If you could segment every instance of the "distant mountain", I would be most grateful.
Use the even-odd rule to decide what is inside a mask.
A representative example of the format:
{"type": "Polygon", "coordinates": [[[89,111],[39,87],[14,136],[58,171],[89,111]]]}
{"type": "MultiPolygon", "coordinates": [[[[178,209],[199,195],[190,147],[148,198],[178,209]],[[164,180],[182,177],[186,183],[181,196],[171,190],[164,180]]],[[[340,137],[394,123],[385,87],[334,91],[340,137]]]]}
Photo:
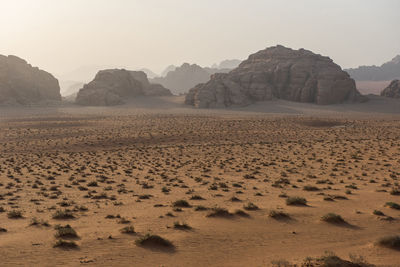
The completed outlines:
{"type": "Polygon", "coordinates": [[[231,59],[229,60],[225,60],[219,63],[220,64],[215,64],[212,66],[213,68],[224,69],[233,69],[239,66],[239,64],[243,61],[241,60],[235,59],[231,59]]]}
{"type": "Polygon", "coordinates": [[[60,80],[59,82],[61,90],[60,91],[60,92],[62,96],[67,96],[78,92],[80,88],[82,88],[84,84],[83,82],[75,81],[66,81],[60,80]]]}
{"type": "Polygon", "coordinates": [[[151,70],[146,68],[141,68],[143,69],[139,69],[138,71],[142,71],[145,72],[148,78],[151,79],[159,76],[159,75],[155,73],[151,70]]]}
{"type": "Polygon", "coordinates": [[[165,77],[158,77],[150,80],[154,83],[157,83],[162,85],[166,88],[170,89],[172,93],[177,94],[182,94],[188,92],[188,90],[200,83],[203,83],[209,81],[211,75],[218,72],[227,72],[231,70],[228,69],[204,68],[196,64],[185,63],[179,67],[172,68],[172,64],[169,68],[171,69],[167,73],[165,77]]]}
{"type": "Polygon", "coordinates": [[[161,73],[161,77],[165,77],[168,73],[168,72],[173,71],[177,68],[175,65],[170,65],[161,73]]]}
{"type": "Polygon", "coordinates": [[[400,55],[398,55],[390,61],[379,66],[361,66],[357,68],[349,69],[344,70],[349,73],[352,78],[358,81],[381,81],[392,80],[400,78],[400,55]]]}

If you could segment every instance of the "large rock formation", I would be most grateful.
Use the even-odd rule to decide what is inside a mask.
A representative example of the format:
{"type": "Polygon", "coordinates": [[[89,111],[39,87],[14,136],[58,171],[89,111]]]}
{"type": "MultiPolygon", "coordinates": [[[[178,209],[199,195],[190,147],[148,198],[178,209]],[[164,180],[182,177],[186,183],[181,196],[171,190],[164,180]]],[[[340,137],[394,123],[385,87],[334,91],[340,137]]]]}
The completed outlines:
{"type": "Polygon", "coordinates": [[[173,94],[178,94],[187,93],[189,89],[200,83],[204,83],[210,79],[211,75],[217,72],[225,72],[222,70],[211,68],[203,68],[196,64],[192,64],[184,63],[183,65],[172,70],[167,73],[165,77],[159,77],[152,79],[153,82],[158,83],[171,90],[173,94]]]}
{"type": "Polygon", "coordinates": [[[389,97],[394,98],[400,98],[400,80],[393,80],[388,87],[387,87],[381,92],[381,96],[389,97]]]}
{"type": "Polygon", "coordinates": [[[281,46],[275,46],[258,52],[250,56],[235,69],[225,74],[218,73],[212,76],[210,81],[204,84],[200,84],[191,89],[186,97],[185,103],[202,108],[226,107],[234,105],[242,106],[258,101],[270,100],[274,98],[286,99],[292,101],[322,104],[331,104],[358,100],[362,97],[357,90],[353,79],[329,58],[311,52],[303,49],[295,50],[281,46]]]}
{"type": "Polygon", "coordinates": [[[400,55],[398,55],[390,61],[385,63],[380,66],[361,66],[357,68],[351,69],[344,70],[349,73],[352,78],[358,81],[388,81],[396,79],[400,79],[400,55]]]}
{"type": "Polygon", "coordinates": [[[60,89],[59,84],[57,79],[49,73],[42,70],[36,67],[33,67],[24,60],[15,56],[6,56],[0,55],[0,104],[13,104],[15,103],[25,105],[37,103],[45,101],[61,101],[60,89]]]}
{"type": "Polygon", "coordinates": [[[172,95],[169,90],[158,84],[150,84],[145,73],[142,71],[130,71],[122,69],[111,69],[107,70],[103,70],[98,72],[93,81],[87,84],[85,84],[83,88],[79,90],[76,100],[76,104],[96,106],[103,106],[116,105],[124,103],[123,100],[131,97],[142,96],[161,96],[172,95]]]}

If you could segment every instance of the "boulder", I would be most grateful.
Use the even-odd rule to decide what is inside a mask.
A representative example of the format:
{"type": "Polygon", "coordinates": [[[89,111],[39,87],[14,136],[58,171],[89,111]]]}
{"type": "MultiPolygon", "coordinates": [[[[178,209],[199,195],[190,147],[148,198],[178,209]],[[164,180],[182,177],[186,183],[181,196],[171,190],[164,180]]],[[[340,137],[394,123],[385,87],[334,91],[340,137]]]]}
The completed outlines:
{"type": "Polygon", "coordinates": [[[0,104],[8,104],[12,103],[24,105],[28,105],[48,101],[61,101],[60,89],[58,81],[53,75],[36,67],[33,67],[24,60],[15,56],[6,56],[0,55],[0,104]]]}
{"type": "Polygon", "coordinates": [[[322,104],[333,104],[348,101],[359,101],[364,99],[357,90],[353,79],[336,64],[330,58],[315,54],[305,49],[295,50],[278,45],[278,46],[268,48],[251,55],[235,69],[225,74],[218,73],[213,75],[207,83],[197,85],[189,91],[185,100],[187,104],[202,108],[213,108],[235,106],[244,106],[257,101],[271,100],[275,98],[299,102],[322,104]]]}
{"type": "Polygon", "coordinates": [[[142,71],[130,71],[122,69],[111,69],[107,70],[102,70],[97,73],[93,81],[85,85],[79,91],[76,98],[76,103],[81,105],[98,106],[105,106],[116,105],[124,103],[124,99],[132,98],[138,96],[163,96],[172,95],[169,90],[158,84],[152,84],[148,82],[147,75],[142,71]]]}
{"type": "Polygon", "coordinates": [[[400,80],[394,80],[389,84],[389,86],[387,87],[381,92],[381,96],[389,97],[394,98],[400,98],[400,80]]]}

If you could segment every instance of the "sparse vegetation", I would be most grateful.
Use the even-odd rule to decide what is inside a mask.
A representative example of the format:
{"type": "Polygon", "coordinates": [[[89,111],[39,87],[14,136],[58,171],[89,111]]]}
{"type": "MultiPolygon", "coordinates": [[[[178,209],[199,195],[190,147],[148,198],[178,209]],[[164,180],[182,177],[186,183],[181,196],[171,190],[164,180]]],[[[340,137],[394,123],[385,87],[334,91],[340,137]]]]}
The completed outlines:
{"type": "Polygon", "coordinates": [[[62,238],[66,239],[71,238],[77,238],[79,237],[75,230],[69,225],[68,224],[64,226],[58,225],[55,226],[56,232],[55,237],[58,238],[62,238]]]}
{"type": "Polygon", "coordinates": [[[70,219],[74,219],[75,217],[71,211],[65,210],[58,210],[53,214],[52,218],[54,219],[61,220],[70,219]]]}
{"type": "Polygon", "coordinates": [[[168,240],[157,235],[150,234],[146,234],[146,235],[142,237],[135,241],[135,242],[138,246],[151,247],[161,247],[170,248],[174,247],[174,246],[171,241],[168,240]]]}
{"type": "Polygon", "coordinates": [[[74,241],[68,241],[60,239],[58,240],[57,240],[55,244],[52,246],[55,248],[71,249],[75,249],[78,248],[77,242],[76,244],[74,241]]]}
{"type": "Polygon", "coordinates": [[[346,223],[344,219],[341,216],[334,213],[328,213],[321,217],[321,219],[322,221],[335,224],[342,224],[346,223]]]}
{"type": "Polygon", "coordinates": [[[293,196],[295,197],[288,197],[286,200],[286,204],[289,205],[302,206],[306,206],[307,204],[307,200],[305,198],[301,197],[293,196]]]}
{"type": "Polygon", "coordinates": [[[379,239],[377,243],[381,246],[393,249],[400,250],[400,235],[394,235],[390,236],[386,236],[379,239]]]}
{"type": "Polygon", "coordinates": [[[127,227],[123,227],[120,231],[121,233],[128,234],[135,234],[135,231],[133,226],[125,226],[127,227]]]}
{"type": "Polygon", "coordinates": [[[174,222],[174,229],[183,230],[189,230],[193,228],[191,227],[186,223],[182,222],[183,223],[179,222],[174,222]]]}
{"type": "Polygon", "coordinates": [[[11,219],[19,219],[23,218],[23,214],[22,211],[18,210],[12,210],[7,213],[7,217],[11,219]]]}

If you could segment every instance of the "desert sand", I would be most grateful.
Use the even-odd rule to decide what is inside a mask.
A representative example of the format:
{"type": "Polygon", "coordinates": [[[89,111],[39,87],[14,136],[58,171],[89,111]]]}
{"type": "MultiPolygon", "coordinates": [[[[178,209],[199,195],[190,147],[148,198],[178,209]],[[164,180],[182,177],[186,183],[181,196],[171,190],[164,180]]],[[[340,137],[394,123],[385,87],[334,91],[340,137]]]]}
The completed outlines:
{"type": "Polygon", "coordinates": [[[398,180],[400,176],[400,101],[373,96],[368,103],[321,106],[278,100],[258,103],[248,107],[216,110],[200,110],[184,106],[182,97],[161,97],[154,100],[143,98],[119,107],[80,107],[67,105],[60,107],[0,108],[0,212],[0,248],[1,266],[273,266],[273,262],[301,266],[306,257],[319,257],[329,251],[346,260],[361,260],[377,266],[400,266],[400,251],[377,244],[382,237],[399,235],[400,212],[393,203],[400,203],[398,180]],[[170,241],[173,245],[163,247],[137,243],[149,233],[170,241]],[[320,219],[328,213],[340,215],[343,220],[320,219]],[[305,205],[290,205],[294,197],[305,198],[305,205]],[[58,239],[72,243],[57,243],[62,247],[54,247],[58,239]],[[65,248],[66,244],[75,244],[75,248],[65,248]]]}

